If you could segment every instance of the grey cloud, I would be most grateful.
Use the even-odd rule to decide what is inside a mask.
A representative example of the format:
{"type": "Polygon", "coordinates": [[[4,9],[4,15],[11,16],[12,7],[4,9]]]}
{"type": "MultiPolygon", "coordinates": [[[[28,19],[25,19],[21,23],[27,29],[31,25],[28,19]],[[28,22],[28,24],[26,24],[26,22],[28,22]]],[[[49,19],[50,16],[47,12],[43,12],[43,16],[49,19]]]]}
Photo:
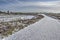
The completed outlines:
{"type": "Polygon", "coordinates": [[[45,11],[48,12],[59,12],[60,8],[60,1],[56,1],[46,2],[25,2],[17,1],[16,3],[12,3],[5,5],[3,6],[5,7],[0,6],[0,8],[7,10],[15,11],[19,11],[26,12],[24,11],[29,12],[29,11],[32,12],[32,11],[35,12],[45,11]]]}

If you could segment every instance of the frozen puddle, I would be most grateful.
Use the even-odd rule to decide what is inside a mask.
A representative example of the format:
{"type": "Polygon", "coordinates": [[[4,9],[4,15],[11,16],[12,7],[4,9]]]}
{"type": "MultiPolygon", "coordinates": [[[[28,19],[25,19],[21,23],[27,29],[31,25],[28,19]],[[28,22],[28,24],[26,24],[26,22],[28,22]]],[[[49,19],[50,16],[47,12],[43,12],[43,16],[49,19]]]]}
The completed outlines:
{"type": "Polygon", "coordinates": [[[4,40],[60,40],[60,23],[56,20],[51,18],[44,15],[45,17],[41,20],[25,28],[14,34],[8,37],[3,39],[4,40]]]}
{"type": "Polygon", "coordinates": [[[23,19],[23,20],[26,19],[30,19],[34,17],[35,16],[29,15],[0,15],[0,22],[6,22],[10,21],[23,19]]]}

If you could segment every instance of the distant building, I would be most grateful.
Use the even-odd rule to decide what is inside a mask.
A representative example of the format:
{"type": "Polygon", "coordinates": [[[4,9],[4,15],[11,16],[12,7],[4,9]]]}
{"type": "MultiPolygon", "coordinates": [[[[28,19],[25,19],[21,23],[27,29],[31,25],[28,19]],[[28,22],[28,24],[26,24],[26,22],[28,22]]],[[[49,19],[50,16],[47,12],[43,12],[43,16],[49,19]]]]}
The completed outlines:
{"type": "Polygon", "coordinates": [[[7,12],[9,15],[9,10],[7,12]]]}

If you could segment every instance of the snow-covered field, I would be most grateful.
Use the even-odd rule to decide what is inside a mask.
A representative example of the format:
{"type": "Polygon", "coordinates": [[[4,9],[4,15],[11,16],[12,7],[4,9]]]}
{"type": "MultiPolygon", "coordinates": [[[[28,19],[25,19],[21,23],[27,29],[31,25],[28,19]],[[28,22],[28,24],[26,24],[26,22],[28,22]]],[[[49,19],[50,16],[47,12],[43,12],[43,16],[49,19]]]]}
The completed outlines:
{"type": "MultiPolygon", "coordinates": [[[[6,30],[3,28],[5,26],[5,28],[7,27],[8,24],[7,25],[3,25],[4,24],[4,22],[9,22],[9,21],[12,21],[13,22],[13,21],[17,21],[16,23],[18,23],[18,20],[25,20],[26,19],[27,20],[27,19],[32,19],[34,16],[33,15],[0,15],[0,33],[1,33],[1,28],[2,28],[2,30],[6,30]],[[1,24],[1,22],[3,22],[3,24],[1,24]],[[1,25],[2,25],[2,26],[1,25]]],[[[1,34],[0,34],[0,40],[2,37],[1,34]]],[[[15,24],[12,23],[15,26],[15,24]]],[[[10,24],[11,24],[11,23],[10,24]]],[[[20,24],[21,24],[21,23],[20,24]]],[[[19,24],[18,24],[19,25],[19,24]]],[[[23,24],[22,25],[23,25],[23,24]]]]}
{"type": "Polygon", "coordinates": [[[34,17],[35,16],[29,15],[0,15],[0,22],[5,22],[15,20],[17,20],[24,19],[22,20],[26,19],[30,19],[34,17]]]}
{"type": "Polygon", "coordinates": [[[12,35],[6,38],[5,38],[1,40],[60,40],[60,22],[58,22],[58,21],[54,19],[44,15],[45,17],[41,20],[31,25],[30,25],[27,27],[12,35]]]}

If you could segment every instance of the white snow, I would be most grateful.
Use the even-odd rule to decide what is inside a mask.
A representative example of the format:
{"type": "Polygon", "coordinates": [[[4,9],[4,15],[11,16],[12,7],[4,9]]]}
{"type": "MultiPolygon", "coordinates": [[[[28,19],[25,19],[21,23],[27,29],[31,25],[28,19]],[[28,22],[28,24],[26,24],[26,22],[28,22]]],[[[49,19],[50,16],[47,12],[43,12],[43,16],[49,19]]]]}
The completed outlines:
{"type": "Polygon", "coordinates": [[[3,39],[4,40],[60,40],[60,23],[56,20],[52,18],[48,17],[44,15],[45,17],[39,21],[25,28],[14,34],[8,37],[3,39]]]}
{"type": "Polygon", "coordinates": [[[23,20],[26,19],[30,19],[34,17],[35,16],[29,15],[0,15],[0,22],[6,22],[10,21],[23,19],[23,20]]]}

